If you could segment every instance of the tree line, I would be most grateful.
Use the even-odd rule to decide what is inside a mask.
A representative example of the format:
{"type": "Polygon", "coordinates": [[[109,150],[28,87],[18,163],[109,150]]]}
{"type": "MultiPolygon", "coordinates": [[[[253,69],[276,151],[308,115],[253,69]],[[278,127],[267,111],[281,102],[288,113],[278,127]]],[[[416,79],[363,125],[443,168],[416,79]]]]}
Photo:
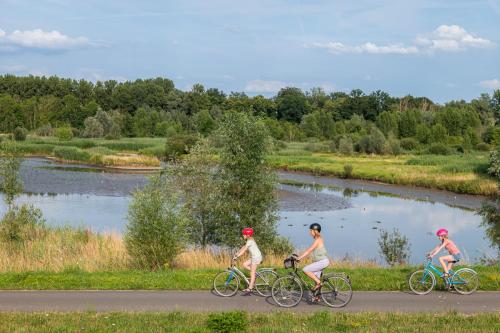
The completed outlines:
{"type": "Polygon", "coordinates": [[[412,96],[394,97],[380,90],[369,93],[356,89],[349,93],[337,92],[327,93],[319,87],[306,92],[294,87],[283,88],[275,96],[268,98],[261,95],[249,96],[241,92],[227,94],[215,88],[205,89],[201,84],[195,84],[190,91],[182,91],[176,88],[171,80],[163,78],[118,82],[113,80],[93,82],[65,78],[5,75],[0,77],[0,132],[11,133],[18,129],[33,132],[40,135],[52,135],[55,128],[68,128],[75,136],[88,137],[167,137],[188,133],[199,133],[205,136],[213,132],[219,125],[224,115],[231,110],[243,112],[262,118],[273,138],[286,141],[310,140],[331,141],[332,150],[357,151],[369,153],[397,152],[399,146],[409,151],[418,146],[438,144],[454,147],[463,150],[472,149],[482,143],[491,144],[500,141],[500,90],[480,96],[468,102],[461,100],[438,105],[429,98],[412,96]]]}

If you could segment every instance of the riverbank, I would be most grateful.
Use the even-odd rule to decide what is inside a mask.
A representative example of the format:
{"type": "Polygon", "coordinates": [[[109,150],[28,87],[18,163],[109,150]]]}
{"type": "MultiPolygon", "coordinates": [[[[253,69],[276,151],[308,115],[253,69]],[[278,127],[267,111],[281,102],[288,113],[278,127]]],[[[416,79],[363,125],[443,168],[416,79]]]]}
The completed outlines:
{"type": "Polygon", "coordinates": [[[7,332],[79,332],[83,331],[98,332],[144,332],[145,327],[150,332],[235,332],[239,331],[252,332],[352,332],[412,332],[445,331],[473,333],[478,332],[495,332],[499,321],[499,314],[489,314],[425,313],[410,314],[396,313],[352,313],[324,312],[307,314],[288,311],[269,313],[249,313],[243,312],[207,313],[176,312],[164,313],[153,313],[107,312],[103,313],[87,312],[61,313],[0,313],[0,331],[7,332]]]}
{"type": "MultiPolygon", "coordinates": [[[[497,182],[487,175],[488,152],[473,152],[468,154],[438,155],[415,155],[409,154],[397,156],[363,155],[359,154],[348,156],[338,154],[308,151],[305,143],[292,142],[268,156],[269,163],[278,170],[297,171],[315,175],[323,175],[416,187],[444,190],[462,194],[481,195],[491,197],[498,195],[497,182]],[[352,171],[347,174],[344,169],[346,165],[352,166],[352,171]]],[[[56,159],[66,163],[81,163],[102,168],[113,168],[125,170],[154,171],[159,169],[161,160],[165,155],[165,138],[125,138],[117,140],[75,138],[69,141],[60,141],[54,138],[30,137],[27,141],[18,142],[19,151],[26,156],[42,156],[56,159]]]]}
{"type": "Polygon", "coordinates": [[[488,153],[482,152],[476,152],[468,154],[458,154],[446,156],[434,155],[407,155],[393,156],[363,155],[347,156],[331,153],[312,153],[302,149],[292,151],[282,150],[270,155],[268,159],[271,165],[280,170],[304,172],[315,175],[323,175],[375,181],[384,183],[444,190],[462,194],[482,195],[492,197],[498,195],[497,182],[485,173],[488,166],[488,153]],[[346,175],[345,166],[353,167],[346,175]]]}

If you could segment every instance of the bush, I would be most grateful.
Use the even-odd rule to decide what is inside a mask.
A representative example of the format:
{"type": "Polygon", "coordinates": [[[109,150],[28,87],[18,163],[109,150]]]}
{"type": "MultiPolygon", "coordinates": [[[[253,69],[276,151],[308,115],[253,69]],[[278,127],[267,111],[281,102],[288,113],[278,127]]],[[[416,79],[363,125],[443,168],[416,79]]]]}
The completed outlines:
{"type": "Polygon", "coordinates": [[[54,148],[53,153],[56,157],[66,160],[83,161],[89,161],[91,155],[87,152],[81,149],[76,147],[66,146],[59,146],[54,148]]]}
{"type": "Polygon", "coordinates": [[[490,154],[490,165],[488,169],[488,173],[499,180],[500,180],[500,146],[497,146],[495,150],[493,150],[490,154]]]}
{"type": "Polygon", "coordinates": [[[35,132],[38,136],[44,136],[42,137],[52,136],[54,131],[51,125],[52,124],[47,124],[38,128],[35,132]]]}
{"type": "Polygon", "coordinates": [[[361,138],[358,143],[359,151],[369,154],[383,154],[385,151],[386,140],[382,132],[376,128],[372,128],[369,135],[366,135],[361,138]]]}
{"type": "Polygon", "coordinates": [[[0,221],[0,239],[6,242],[21,242],[35,239],[44,229],[45,222],[41,210],[31,205],[25,204],[19,206],[15,206],[7,211],[0,221]]]}
{"type": "Polygon", "coordinates": [[[343,174],[344,178],[352,178],[353,170],[353,166],[351,164],[347,164],[343,166],[344,172],[343,174]]]}
{"type": "Polygon", "coordinates": [[[93,117],[87,117],[84,122],[84,126],[83,137],[92,138],[101,138],[104,134],[104,129],[102,125],[97,118],[93,117]]]}
{"type": "Polygon", "coordinates": [[[207,323],[207,327],[212,330],[216,332],[227,333],[235,332],[246,331],[248,325],[248,321],[246,313],[241,311],[232,311],[234,312],[214,313],[208,315],[207,323]]]}
{"type": "Polygon", "coordinates": [[[128,251],[133,260],[134,265],[140,268],[154,269],[161,269],[170,266],[175,258],[184,248],[186,236],[186,227],[187,221],[181,212],[179,212],[178,201],[172,195],[172,191],[168,191],[167,181],[164,175],[161,175],[151,178],[150,183],[145,186],[143,190],[134,192],[131,204],[129,205],[128,222],[125,237],[125,244],[128,251]]]}
{"type": "Polygon", "coordinates": [[[434,143],[436,144],[432,144],[427,150],[428,155],[429,154],[442,155],[449,155],[453,152],[452,151],[449,147],[444,144],[440,143],[434,143]]]}
{"type": "Polygon", "coordinates": [[[419,142],[414,138],[404,138],[400,140],[400,145],[404,150],[411,151],[418,149],[419,145],[419,142]]]}
{"type": "Polygon", "coordinates": [[[66,127],[59,127],[61,128],[57,128],[54,133],[57,138],[61,141],[70,141],[73,137],[73,133],[71,129],[72,128],[66,127]]]}
{"type": "Polygon", "coordinates": [[[393,155],[399,155],[401,152],[401,148],[399,140],[395,139],[396,138],[392,138],[387,141],[387,143],[386,152],[393,155]]]}
{"type": "Polygon", "coordinates": [[[398,229],[393,229],[392,234],[385,230],[381,230],[378,242],[380,249],[380,253],[388,264],[391,266],[393,266],[397,264],[402,265],[408,262],[410,255],[410,245],[409,241],[407,237],[399,233],[398,229]]]}
{"type": "Polygon", "coordinates": [[[478,143],[475,147],[476,150],[481,151],[489,151],[491,146],[486,143],[480,142],[482,143],[478,143]]]}
{"type": "Polygon", "coordinates": [[[13,135],[15,140],[18,141],[25,141],[27,136],[28,131],[23,127],[16,127],[14,130],[13,135]]]}
{"type": "Polygon", "coordinates": [[[347,155],[349,156],[353,154],[354,148],[352,140],[349,138],[341,138],[339,142],[339,147],[338,149],[341,154],[347,155]]]}
{"type": "Polygon", "coordinates": [[[165,156],[169,159],[174,159],[181,155],[188,153],[191,147],[193,147],[198,140],[198,138],[196,135],[184,134],[178,134],[168,138],[165,147],[165,156]]]}

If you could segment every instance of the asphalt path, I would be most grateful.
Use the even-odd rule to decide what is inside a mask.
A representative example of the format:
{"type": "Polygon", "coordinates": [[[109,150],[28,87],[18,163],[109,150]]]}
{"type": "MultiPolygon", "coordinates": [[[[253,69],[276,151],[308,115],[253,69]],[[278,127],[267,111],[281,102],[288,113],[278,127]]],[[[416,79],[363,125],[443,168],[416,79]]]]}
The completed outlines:
{"type": "Polygon", "coordinates": [[[495,312],[500,314],[500,292],[478,292],[471,295],[461,295],[449,292],[433,292],[427,295],[420,296],[404,292],[354,292],[352,300],[346,307],[339,309],[332,309],[320,304],[310,304],[304,301],[294,308],[284,309],[277,306],[270,297],[250,296],[246,297],[239,294],[229,298],[219,297],[209,291],[0,291],[0,311],[7,312],[15,311],[28,312],[56,312],[89,311],[105,312],[112,311],[154,311],[158,312],[169,311],[218,311],[241,310],[256,312],[269,312],[281,310],[297,312],[328,311],[359,312],[365,311],[376,312],[443,312],[454,311],[462,313],[495,312]]]}

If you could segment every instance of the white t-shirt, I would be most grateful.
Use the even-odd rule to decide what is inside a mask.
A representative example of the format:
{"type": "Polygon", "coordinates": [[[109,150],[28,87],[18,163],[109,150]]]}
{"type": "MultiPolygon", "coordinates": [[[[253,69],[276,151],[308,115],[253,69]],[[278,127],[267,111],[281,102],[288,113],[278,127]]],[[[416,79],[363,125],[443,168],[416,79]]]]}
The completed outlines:
{"type": "Polygon", "coordinates": [[[256,243],[253,239],[248,239],[246,243],[246,245],[250,254],[251,258],[254,259],[262,258],[262,255],[256,243]]]}

